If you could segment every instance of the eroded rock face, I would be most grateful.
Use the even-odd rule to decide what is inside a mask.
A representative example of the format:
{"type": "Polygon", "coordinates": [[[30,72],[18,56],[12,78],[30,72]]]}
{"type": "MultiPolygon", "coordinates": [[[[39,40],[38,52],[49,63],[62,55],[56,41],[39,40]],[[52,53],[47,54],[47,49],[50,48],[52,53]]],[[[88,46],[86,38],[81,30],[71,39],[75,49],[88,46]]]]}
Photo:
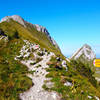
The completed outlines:
{"type": "Polygon", "coordinates": [[[12,15],[14,16],[7,16],[1,19],[0,23],[6,21],[8,21],[9,23],[10,19],[12,19],[17,22],[24,26],[25,27],[26,26],[25,23],[24,19],[17,15],[12,15]]]}
{"type": "Polygon", "coordinates": [[[34,24],[34,27],[39,31],[47,34],[48,36],[49,34],[48,30],[44,27],[40,25],[36,24],[34,24]]]}
{"type": "Polygon", "coordinates": [[[86,45],[82,45],[84,46],[82,47],[73,54],[70,59],[74,59],[75,60],[79,58],[82,58],[89,61],[94,59],[95,57],[96,59],[96,55],[89,45],[85,44],[86,45]]]}

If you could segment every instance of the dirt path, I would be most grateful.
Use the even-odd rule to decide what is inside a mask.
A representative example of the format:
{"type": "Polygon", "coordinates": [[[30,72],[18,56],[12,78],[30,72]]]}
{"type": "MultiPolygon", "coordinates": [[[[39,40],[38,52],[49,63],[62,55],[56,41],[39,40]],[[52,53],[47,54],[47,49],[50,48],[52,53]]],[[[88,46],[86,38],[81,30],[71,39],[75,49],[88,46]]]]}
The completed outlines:
{"type": "Polygon", "coordinates": [[[30,65],[30,61],[27,61],[27,64],[24,60],[22,63],[28,66],[29,70],[35,70],[37,71],[33,74],[35,75],[30,74],[28,75],[32,80],[34,84],[34,86],[29,89],[29,90],[25,92],[20,94],[20,96],[21,100],[59,100],[60,98],[57,94],[56,92],[51,92],[45,91],[42,87],[44,83],[45,80],[49,80],[45,77],[48,72],[46,72],[45,68],[48,68],[49,67],[46,63],[50,60],[51,56],[55,54],[51,53],[49,55],[45,55],[43,56],[43,60],[36,64],[37,65],[31,66],[30,65]],[[35,66],[40,65],[42,66],[38,68],[35,66]]]}

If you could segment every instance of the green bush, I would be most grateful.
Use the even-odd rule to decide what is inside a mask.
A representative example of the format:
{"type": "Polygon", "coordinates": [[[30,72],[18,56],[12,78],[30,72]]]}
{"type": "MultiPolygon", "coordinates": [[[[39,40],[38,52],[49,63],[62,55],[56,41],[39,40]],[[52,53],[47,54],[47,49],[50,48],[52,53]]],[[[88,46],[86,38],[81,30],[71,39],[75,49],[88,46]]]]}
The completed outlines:
{"type": "Polygon", "coordinates": [[[50,89],[44,84],[42,87],[43,89],[48,91],[50,89]]]}
{"type": "Polygon", "coordinates": [[[44,55],[43,51],[42,53],[40,52],[36,53],[40,56],[43,56],[44,55]]]}
{"type": "Polygon", "coordinates": [[[37,63],[35,62],[31,62],[30,65],[35,65],[37,63]]]}
{"type": "Polygon", "coordinates": [[[16,30],[13,35],[13,38],[17,38],[18,40],[19,36],[18,31],[16,30]]]}
{"type": "Polygon", "coordinates": [[[8,39],[10,40],[15,39],[13,38],[19,39],[19,34],[17,30],[15,30],[10,34],[8,34],[8,39]]]}
{"type": "Polygon", "coordinates": [[[41,67],[40,63],[37,67],[36,65],[37,68],[41,67]]]}
{"type": "Polygon", "coordinates": [[[43,60],[43,58],[39,58],[39,56],[36,60],[36,63],[38,63],[43,60]]]}
{"type": "Polygon", "coordinates": [[[32,85],[32,80],[25,75],[28,73],[29,73],[28,68],[22,64],[18,61],[14,60],[14,59],[19,52],[23,44],[23,41],[17,39],[15,40],[10,40],[3,48],[3,45],[1,49],[0,47],[0,100],[19,100],[19,94],[25,91],[30,88],[33,84],[32,85]],[[17,41],[17,45],[16,43],[17,41]]]}
{"type": "Polygon", "coordinates": [[[72,60],[71,63],[75,70],[77,70],[80,74],[81,75],[87,78],[88,78],[88,79],[92,84],[92,85],[96,87],[97,86],[97,82],[93,76],[94,72],[93,73],[89,66],[89,64],[83,64],[81,61],[77,60],[78,61],[72,60]]]}

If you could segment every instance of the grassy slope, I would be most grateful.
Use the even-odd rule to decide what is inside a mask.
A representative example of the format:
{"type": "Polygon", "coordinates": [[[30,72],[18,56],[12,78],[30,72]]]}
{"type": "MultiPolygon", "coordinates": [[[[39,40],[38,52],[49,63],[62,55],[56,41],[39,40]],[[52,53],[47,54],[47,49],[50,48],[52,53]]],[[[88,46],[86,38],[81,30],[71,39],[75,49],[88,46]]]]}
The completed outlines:
{"type": "MultiPolygon", "coordinates": [[[[72,63],[67,65],[70,67],[68,67],[68,71],[66,72],[64,68],[60,69],[58,69],[54,67],[56,63],[57,62],[55,58],[51,58],[51,62],[52,62],[54,63],[49,66],[51,67],[46,70],[49,72],[50,72],[46,77],[52,78],[52,80],[50,81],[54,82],[54,87],[49,89],[50,88],[48,88],[44,85],[43,87],[47,90],[54,90],[61,94],[63,99],[64,100],[88,100],[88,96],[92,96],[93,97],[92,100],[95,100],[94,96],[96,96],[100,97],[100,89],[99,91],[100,87],[98,86],[94,86],[92,81],[92,84],[90,81],[94,79],[94,78],[92,77],[90,72],[86,71],[89,69],[84,66],[80,65],[76,66],[78,65],[72,63]],[[74,84],[70,87],[64,86],[64,83],[67,81],[71,82],[74,84]],[[83,67],[84,67],[84,71],[81,71],[82,67],[81,69],[80,66],[83,67]],[[78,67],[76,70],[75,66],[78,67]]],[[[94,80],[94,84],[95,84],[95,80],[94,80]]]]}
{"type": "MultiPolygon", "coordinates": [[[[92,75],[95,77],[100,78],[100,73],[97,72],[100,71],[100,69],[96,69],[98,68],[94,66],[93,63],[94,60],[87,61],[83,56],[85,55],[81,55],[77,60],[81,61],[82,62],[86,65],[88,64],[94,74],[92,75]]],[[[74,58],[70,59],[73,60],[73,59],[74,58]]]]}
{"type": "MultiPolygon", "coordinates": [[[[22,38],[23,39],[28,39],[29,41],[37,43],[41,45],[41,47],[45,48],[50,51],[54,52],[55,54],[60,55],[63,59],[64,57],[59,50],[58,50],[54,47],[43,33],[37,31],[33,28],[29,28],[27,29],[25,28],[21,25],[16,22],[12,21],[10,23],[4,22],[0,24],[0,28],[2,28],[5,32],[8,35],[12,38],[7,44],[5,43],[1,45],[0,46],[0,91],[1,97],[0,95],[0,100],[18,100],[18,94],[28,89],[32,84],[31,79],[29,79],[26,75],[28,72],[27,67],[22,65],[20,62],[14,61],[14,58],[18,53],[23,44],[22,38]],[[14,34],[17,30],[18,33],[20,38],[19,39],[15,39],[13,38],[14,34]]],[[[64,100],[85,100],[86,96],[91,95],[95,95],[100,96],[100,92],[98,91],[98,87],[97,89],[90,83],[86,77],[81,76],[79,72],[73,68],[73,66],[68,63],[69,68],[67,73],[63,68],[62,70],[58,70],[53,67],[55,65],[50,65],[50,68],[46,70],[50,72],[47,76],[48,77],[52,77],[53,79],[51,80],[55,83],[55,87],[54,87],[50,90],[54,90],[62,94],[64,100]],[[74,86],[70,88],[71,87],[65,87],[63,84],[64,80],[65,82],[66,80],[75,82],[74,83],[74,86]],[[84,93],[81,92],[83,91],[84,93]],[[67,94],[69,95],[66,95],[67,94]]]]}
{"type": "Polygon", "coordinates": [[[41,32],[39,32],[35,29],[31,27],[26,28],[21,25],[18,23],[12,20],[8,23],[6,22],[0,23],[0,28],[1,28],[5,31],[7,35],[12,35],[14,31],[16,31],[17,30],[19,34],[19,36],[25,38],[23,39],[27,39],[31,41],[32,42],[33,42],[37,43],[41,45],[41,47],[48,49],[48,50],[53,52],[58,55],[61,55],[63,57],[61,53],[58,49],[53,46],[45,34],[41,32]]]}
{"type": "Polygon", "coordinates": [[[1,49],[0,47],[0,100],[18,100],[18,94],[21,93],[26,90],[32,86],[32,82],[31,79],[26,76],[26,75],[28,72],[28,71],[27,67],[23,65],[19,62],[14,60],[14,58],[18,53],[23,44],[23,41],[20,39],[12,39],[14,40],[10,40],[8,43],[4,43],[2,47],[1,49]]]}
{"type": "Polygon", "coordinates": [[[24,91],[25,91],[32,86],[32,82],[31,79],[26,76],[27,72],[28,74],[29,72],[26,66],[23,65],[19,62],[14,60],[14,57],[18,54],[20,50],[23,45],[23,39],[26,39],[34,43],[41,44],[39,45],[43,48],[46,48],[48,50],[56,53],[57,54],[62,56],[61,52],[54,47],[48,39],[45,34],[40,32],[36,31],[36,29],[28,27],[28,29],[23,27],[23,26],[16,22],[12,20],[11,19],[10,23],[6,22],[0,23],[0,28],[4,31],[7,36],[9,36],[10,41],[6,43],[5,42],[1,40],[0,43],[0,100],[17,100],[19,99],[18,95],[24,91]],[[17,32],[18,34],[18,39],[15,38],[15,33],[17,32]]]}

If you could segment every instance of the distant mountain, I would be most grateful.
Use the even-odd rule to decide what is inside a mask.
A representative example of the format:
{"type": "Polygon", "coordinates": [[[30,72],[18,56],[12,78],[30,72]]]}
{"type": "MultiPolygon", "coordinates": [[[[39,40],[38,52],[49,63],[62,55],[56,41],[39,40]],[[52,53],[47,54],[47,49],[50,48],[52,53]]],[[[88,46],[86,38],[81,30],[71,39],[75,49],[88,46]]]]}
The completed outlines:
{"type": "Polygon", "coordinates": [[[71,59],[75,59],[73,60],[79,59],[83,61],[85,60],[86,61],[90,61],[96,58],[96,55],[92,49],[88,44],[85,44],[75,52],[70,58],[71,59]]]}
{"type": "Polygon", "coordinates": [[[88,44],[86,44],[84,45],[75,52],[70,58],[70,60],[76,60],[80,61],[85,64],[88,64],[91,69],[94,73],[94,75],[97,81],[100,81],[100,68],[96,67],[93,65],[93,61],[96,57],[96,55],[92,49],[88,44]]]}

